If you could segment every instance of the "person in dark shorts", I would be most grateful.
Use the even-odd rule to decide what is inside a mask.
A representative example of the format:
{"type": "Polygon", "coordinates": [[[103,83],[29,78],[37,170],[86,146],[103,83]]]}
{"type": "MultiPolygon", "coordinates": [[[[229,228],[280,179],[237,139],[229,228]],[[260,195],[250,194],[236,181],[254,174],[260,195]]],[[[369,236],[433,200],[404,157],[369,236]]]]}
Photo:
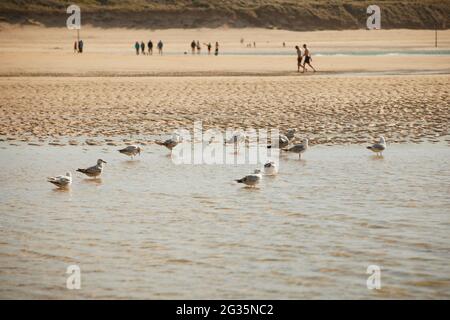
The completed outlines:
{"type": "Polygon", "coordinates": [[[141,42],[141,51],[142,55],[145,55],[145,44],[142,40],[141,42]]]}
{"type": "Polygon", "coordinates": [[[191,43],[191,50],[192,54],[195,54],[196,44],[195,40],[194,39],[191,43]]]}
{"type": "Polygon", "coordinates": [[[160,40],[157,45],[158,49],[158,53],[161,55],[163,55],[163,42],[160,40]]]}
{"type": "Polygon", "coordinates": [[[297,60],[298,72],[300,72],[300,67],[302,67],[304,71],[304,68],[304,67],[301,62],[302,62],[302,53],[300,48],[298,47],[300,46],[295,46],[295,48],[297,52],[297,60]]]}
{"type": "Polygon", "coordinates": [[[215,55],[218,56],[219,52],[219,44],[217,41],[215,44],[215,55]]]}
{"type": "Polygon", "coordinates": [[[84,44],[83,40],[79,40],[78,45],[78,51],[79,53],[83,53],[84,45],[84,44]]]}
{"type": "Polygon", "coordinates": [[[147,45],[148,47],[148,54],[151,55],[152,55],[153,51],[153,43],[150,39],[147,45]]]}
{"type": "Polygon", "coordinates": [[[307,71],[306,66],[306,64],[312,68],[314,73],[315,72],[316,72],[315,68],[311,65],[312,59],[311,55],[308,48],[306,44],[303,45],[304,51],[304,55],[305,59],[303,65],[304,72],[307,71]]]}

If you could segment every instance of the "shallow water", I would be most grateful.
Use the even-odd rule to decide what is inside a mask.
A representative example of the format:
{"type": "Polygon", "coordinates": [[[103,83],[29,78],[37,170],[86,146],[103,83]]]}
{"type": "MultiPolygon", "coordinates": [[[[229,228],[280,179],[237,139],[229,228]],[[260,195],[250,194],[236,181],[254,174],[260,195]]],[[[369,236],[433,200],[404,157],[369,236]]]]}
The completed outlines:
{"type": "Polygon", "coordinates": [[[141,157],[132,161],[117,153],[115,147],[55,147],[11,146],[0,144],[0,298],[308,298],[450,298],[450,147],[444,144],[418,144],[390,145],[383,158],[374,157],[362,146],[313,146],[300,162],[294,155],[282,157],[278,177],[265,177],[258,189],[244,188],[232,181],[251,171],[255,166],[174,165],[164,149],[148,145],[141,157]],[[109,162],[100,181],[85,179],[73,169],[92,165],[99,156],[109,162]],[[74,174],[74,183],[69,191],[56,191],[46,180],[47,176],[64,173],[68,169],[74,174]],[[66,267],[76,263],[81,269],[81,290],[66,290],[66,267]],[[368,290],[366,286],[368,265],[380,265],[382,290],[368,290]]]}

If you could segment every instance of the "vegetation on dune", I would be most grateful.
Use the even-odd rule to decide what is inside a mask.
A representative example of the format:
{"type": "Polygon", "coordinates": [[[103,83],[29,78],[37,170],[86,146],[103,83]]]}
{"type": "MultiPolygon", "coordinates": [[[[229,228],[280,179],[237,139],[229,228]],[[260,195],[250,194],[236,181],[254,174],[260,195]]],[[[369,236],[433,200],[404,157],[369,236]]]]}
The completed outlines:
{"type": "MultiPolygon", "coordinates": [[[[364,28],[367,16],[366,9],[374,1],[358,0],[344,1],[326,0],[166,0],[1,0],[0,5],[0,21],[23,24],[31,21],[49,26],[64,26],[65,21],[64,17],[67,6],[74,3],[78,4],[82,9],[84,23],[102,27],[139,27],[162,28],[179,27],[186,28],[227,26],[232,27],[253,27],[276,28],[295,30],[342,29],[364,28]]],[[[432,29],[436,24],[440,28],[447,28],[448,17],[450,16],[450,1],[434,0],[379,0],[375,3],[382,8],[382,28],[409,28],[432,29]]]]}

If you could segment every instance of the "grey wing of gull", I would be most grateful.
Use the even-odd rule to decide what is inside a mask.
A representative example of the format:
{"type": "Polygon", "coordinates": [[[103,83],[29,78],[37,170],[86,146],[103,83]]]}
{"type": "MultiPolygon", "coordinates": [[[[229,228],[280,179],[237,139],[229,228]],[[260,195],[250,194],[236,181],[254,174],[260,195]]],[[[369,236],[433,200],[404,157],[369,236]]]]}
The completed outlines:
{"type": "Polygon", "coordinates": [[[101,171],[101,169],[97,166],[94,166],[90,167],[86,169],[85,168],[86,173],[93,174],[102,172],[101,171]]]}
{"type": "Polygon", "coordinates": [[[259,180],[259,177],[255,175],[248,175],[250,176],[246,176],[245,179],[246,182],[255,182],[259,180]]]}
{"type": "Polygon", "coordinates": [[[379,150],[385,150],[385,146],[381,144],[377,144],[379,143],[372,145],[372,149],[379,150]]]}
{"type": "Polygon", "coordinates": [[[303,144],[299,144],[297,145],[296,145],[290,148],[288,151],[297,153],[301,152],[305,150],[305,148],[303,144]]]}

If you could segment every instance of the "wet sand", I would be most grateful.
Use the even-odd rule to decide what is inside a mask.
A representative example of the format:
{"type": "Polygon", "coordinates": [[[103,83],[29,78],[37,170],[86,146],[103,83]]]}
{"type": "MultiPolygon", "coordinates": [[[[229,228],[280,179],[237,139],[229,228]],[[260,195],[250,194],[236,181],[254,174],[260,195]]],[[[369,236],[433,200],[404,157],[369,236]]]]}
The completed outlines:
{"type": "Polygon", "coordinates": [[[202,121],[204,129],[215,128],[223,129],[232,128],[279,129],[298,128],[300,137],[308,136],[313,144],[360,143],[369,141],[381,134],[385,135],[389,142],[424,141],[434,141],[449,134],[450,114],[448,110],[450,79],[447,75],[395,76],[313,76],[304,77],[162,77],[77,78],[73,77],[17,77],[0,79],[0,139],[53,142],[57,138],[82,138],[137,136],[169,133],[181,127],[192,129],[194,121],[202,121]]]}

